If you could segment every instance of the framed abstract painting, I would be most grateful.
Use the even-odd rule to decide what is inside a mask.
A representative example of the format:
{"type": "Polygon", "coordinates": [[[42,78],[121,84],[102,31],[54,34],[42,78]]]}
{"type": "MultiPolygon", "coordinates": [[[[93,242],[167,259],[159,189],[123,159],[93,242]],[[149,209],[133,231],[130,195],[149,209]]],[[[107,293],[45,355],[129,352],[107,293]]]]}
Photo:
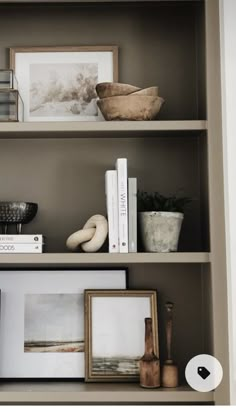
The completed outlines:
{"type": "Polygon", "coordinates": [[[145,327],[144,318],[152,318],[153,327],[154,347],[155,353],[159,358],[159,353],[157,317],[157,292],[152,290],[85,290],[85,341],[86,363],[86,374],[85,378],[87,382],[112,381],[110,382],[129,381],[139,381],[139,360],[143,356],[145,347],[145,327]]]}

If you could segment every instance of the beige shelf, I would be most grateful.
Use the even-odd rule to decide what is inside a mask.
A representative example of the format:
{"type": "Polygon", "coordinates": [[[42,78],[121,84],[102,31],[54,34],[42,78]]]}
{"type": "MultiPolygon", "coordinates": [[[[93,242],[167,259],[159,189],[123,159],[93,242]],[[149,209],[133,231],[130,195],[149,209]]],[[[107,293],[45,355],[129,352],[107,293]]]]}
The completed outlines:
{"type": "Polygon", "coordinates": [[[106,265],[117,264],[122,265],[126,264],[145,263],[206,263],[210,262],[210,253],[136,253],[120,254],[98,253],[45,253],[43,254],[0,254],[0,267],[7,266],[30,266],[34,265],[41,266],[45,265],[58,266],[76,266],[84,264],[89,265],[93,265],[102,264],[106,265]]]}
{"type": "MultiPolygon", "coordinates": [[[[97,0],[0,0],[0,4],[3,3],[24,3],[28,4],[41,3],[87,3],[95,3],[99,1],[97,0]]],[[[120,0],[118,1],[124,3],[127,2],[141,2],[144,0],[120,0]]],[[[117,1],[118,0],[102,0],[103,3],[116,3],[117,1]]],[[[165,1],[173,1],[171,0],[149,0],[150,2],[165,1]]],[[[184,0],[189,2],[194,1],[203,1],[201,0],[184,0]]],[[[181,0],[174,0],[177,1],[183,1],[181,0]]]]}
{"type": "Polygon", "coordinates": [[[119,137],[123,136],[136,137],[150,136],[183,135],[198,135],[199,131],[203,131],[207,129],[207,121],[190,120],[188,121],[124,121],[108,122],[104,121],[98,122],[16,122],[0,123],[0,138],[47,138],[56,137],[54,138],[72,137],[76,138],[81,137],[104,137],[112,135],[119,137]]]}
{"type": "Polygon", "coordinates": [[[138,384],[132,384],[128,383],[122,384],[109,384],[105,383],[94,384],[64,382],[55,383],[55,382],[36,383],[32,382],[23,382],[19,383],[3,383],[0,387],[0,403],[60,403],[114,403],[138,403],[142,402],[149,403],[174,403],[178,402],[182,403],[197,402],[209,403],[214,401],[214,392],[202,393],[191,390],[189,387],[180,387],[173,389],[166,389],[162,388],[155,390],[147,390],[140,388],[138,384]]]}

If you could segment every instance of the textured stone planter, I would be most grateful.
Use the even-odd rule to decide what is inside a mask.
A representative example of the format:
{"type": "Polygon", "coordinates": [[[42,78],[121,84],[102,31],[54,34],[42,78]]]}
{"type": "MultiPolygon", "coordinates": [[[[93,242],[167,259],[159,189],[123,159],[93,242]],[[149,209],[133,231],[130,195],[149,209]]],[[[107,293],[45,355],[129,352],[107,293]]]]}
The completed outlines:
{"type": "Polygon", "coordinates": [[[146,252],[173,252],[177,251],[178,247],[178,242],[183,219],[184,216],[183,213],[171,212],[139,212],[139,218],[140,228],[143,246],[146,252]]]}

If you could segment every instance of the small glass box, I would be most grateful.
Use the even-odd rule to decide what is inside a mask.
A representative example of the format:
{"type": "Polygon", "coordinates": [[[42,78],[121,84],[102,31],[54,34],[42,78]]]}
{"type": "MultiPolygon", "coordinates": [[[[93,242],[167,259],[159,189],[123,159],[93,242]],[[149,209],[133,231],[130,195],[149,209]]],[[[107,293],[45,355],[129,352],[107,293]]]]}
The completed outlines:
{"type": "Polygon", "coordinates": [[[0,122],[12,122],[23,121],[23,102],[18,91],[18,90],[5,89],[5,90],[1,89],[3,90],[0,90],[0,122]]]}
{"type": "Polygon", "coordinates": [[[14,89],[15,86],[16,89],[16,84],[14,85],[14,74],[13,70],[9,69],[1,69],[0,72],[0,89],[14,89]]]}

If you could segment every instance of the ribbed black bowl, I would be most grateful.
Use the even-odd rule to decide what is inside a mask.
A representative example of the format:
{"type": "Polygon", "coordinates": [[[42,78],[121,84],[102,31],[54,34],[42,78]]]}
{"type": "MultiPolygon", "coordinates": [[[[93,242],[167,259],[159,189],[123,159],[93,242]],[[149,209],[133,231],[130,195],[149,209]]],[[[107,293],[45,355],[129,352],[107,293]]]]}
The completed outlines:
{"type": "Polygon", "coordinates": [[[5,202],[0,202],[0,223],[3,224],[24,224],[28,223],[34,218],[36,214],[38,209],[38,205],[35,203],[27,202],[13,201],[7,202],[9,201],[3,201],[5,202]]]}

